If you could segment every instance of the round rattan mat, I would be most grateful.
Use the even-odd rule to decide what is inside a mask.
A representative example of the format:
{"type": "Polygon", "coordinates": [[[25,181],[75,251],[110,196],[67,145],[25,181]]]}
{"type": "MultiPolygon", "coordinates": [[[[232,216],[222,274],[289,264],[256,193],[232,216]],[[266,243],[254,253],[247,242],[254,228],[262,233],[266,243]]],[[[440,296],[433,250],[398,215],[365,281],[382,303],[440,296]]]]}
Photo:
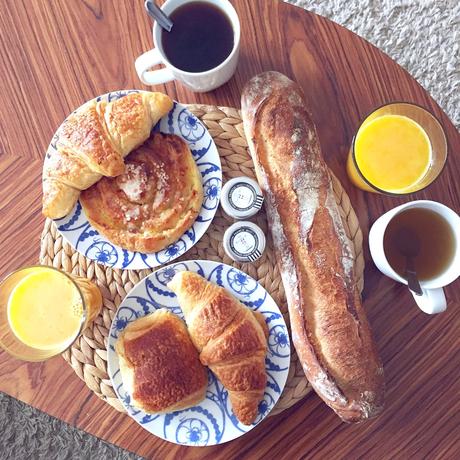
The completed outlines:
{"type": "MultiPolygon", "coordinates": [[[[103,296],[103,307],[101,313],[63,356],[77,374],[95,394],[120,411],[125,411],[113,389],[107,371],[107,359],[106,340],[111,323],[119,304],[132,287],[153,270],[126,270],[114,269],[100,265],[76,252],[59,235],[52,220],[46,219],[41,239],[40,263],[62,269],[68,272],[91,279],[99,286],[103,296]]],[[[257,262],[249,264],[240,264],[232,261],[224,252],[222,241],[224,231],[234,221],[225,215],[219,208],[209,230],[195,246],[179,259],[205,259],[219,261],[235,266],[259,281],[276,301],[289,327],[289,320],[285,295],[267,226],[264,209],[253,220],[263,229],[268,238],[266,251],[257,262]]],[[[206,125],[218,148],[222,164],[224,180],[242,175],[254,177],[253,164],[247,149],[240,112],[233,108],[197,105],[189,105],[190,110],[206,125]]],[[[355,270],[360,290],[362,290],[364,262],[362,251],[362,235],[358,220],[347,195],[337,178],[332,173],[332,179],[335,196],[340,207],[344,224],[355,250],[355,270]]],[[[276,414],[291,406],[306,396],[311,390],[294,349],[292,349],[291,362],[288,379],[283,394],[271,414],[276,414]]]]}

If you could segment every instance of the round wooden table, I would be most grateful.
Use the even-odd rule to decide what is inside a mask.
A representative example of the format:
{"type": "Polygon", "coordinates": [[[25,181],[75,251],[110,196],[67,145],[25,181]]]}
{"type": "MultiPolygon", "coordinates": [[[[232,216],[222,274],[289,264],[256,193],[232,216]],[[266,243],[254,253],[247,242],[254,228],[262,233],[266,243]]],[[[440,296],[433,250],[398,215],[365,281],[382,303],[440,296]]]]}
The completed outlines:
{"type": "MultiPolygon", "coordinates": [[[[365,239],[366,259],[364,301],[384,363],[387,386],[386,409],[379,418],[360,425],[346,425],[314,394],[280,415],[268,418],[248,434],[226,445],[206,448],[186,448],[167,443],[149,434],[127,416],[119,413],[93,395],[60,357],[41,364],[22,363],[0,352],[0,390],[84,430],[145,457],[166,458],[333,458],[354,457],[379,458],[410,457],[451,458],[460,451],[458,432],[460,408],[460,298],[458,281],[446,289],[450,307],[446,313],[431,317],[419,311],[405,288],[381,276],[370,260],[365,239]]],[[[239,107],[241,88],[251,76],[264,70],[277,70],[298,81],[304,90],[316,123],[326,161],[344,185],[356,210],[366,239],[370,224],[386,210],[412,199],[433,198],[460,212],[460,136],[446,115],[415,80],[383,53],[356,35],[326,19],[276,0],[233,0],[242,24],[241,56],[236,75],[226,86],[207,94],[195,94],[173,83],[157,87],[179,101],[239,107]],[[415,102],[427,108],[439,118],[448,136],[449,156],[446,168],[437,182],[423,192],[397,199],[362,192],[350,185],[345,172],[345,158],[353,135],[363,117],[376,106],[395,100],[415,102]]],[[[86,100],[108,91],[125,88],[144,88],[134,72],[133,59],[152,46],[151,25],[140,0],[105,2],[91,0],[78,2],[30,0],[26,9],[17,2],[7,2],[0,10],[0,57],[3,64],[0,85],[2,107],[0,115],[1,213],[1,277],[16,268],[36,262],[43,219],[40,212],[42,158],[52,134],[67,114],[86,100]]]]}

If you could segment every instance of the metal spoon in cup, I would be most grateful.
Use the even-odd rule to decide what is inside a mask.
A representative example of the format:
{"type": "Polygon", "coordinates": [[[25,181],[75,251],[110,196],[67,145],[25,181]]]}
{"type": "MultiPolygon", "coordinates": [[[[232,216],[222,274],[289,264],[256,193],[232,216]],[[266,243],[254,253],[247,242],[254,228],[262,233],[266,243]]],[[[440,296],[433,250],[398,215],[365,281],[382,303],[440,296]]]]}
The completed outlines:
{"type": "Polygon", "coordinates": [[[173,23],[169,17],[162,11],[160,7],[155,4],[153,0],[146,0],[144,5],[147,12],[153,19],[157,21],[160,26],[167,31],[170,32],[173,26],[173,23]]]}
{"type": "Polygon", "coordinates": [[[397,232],[394,238],[394,243],[402,256],[406,257],[406,267],[405,272],[407,279],[409,289],[419,296],[423,295],[423,293],[417,277],[414,259],[420,252],[420,241],[418,237],[415,233],[404,227],[402,227],[397,232]]]}

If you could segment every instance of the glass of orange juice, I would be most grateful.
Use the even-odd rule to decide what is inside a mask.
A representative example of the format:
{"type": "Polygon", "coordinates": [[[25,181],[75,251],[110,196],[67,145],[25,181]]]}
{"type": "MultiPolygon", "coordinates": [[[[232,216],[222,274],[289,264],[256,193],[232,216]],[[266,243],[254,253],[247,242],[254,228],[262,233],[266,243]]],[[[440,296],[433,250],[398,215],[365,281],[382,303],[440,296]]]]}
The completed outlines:
{"type": "Polygon", "coordinates": [[[375,110],[363,121],[354,138],[347,161],[347,172],[352,183],[361,189],[372,192],[393,195],[401,195],[421,190],[431,184],[438,176],[442,170],[447,158],[447,144],[445,134],[439,122],[430,112],[419,106],[409,103],[390,103],[375,110]]]}
{"type": "Polygon", "coordinates": [[[32,266],[17,270],[6,277],[0,284],[0,347],[16,358],[28,361],[41,361],[61,353],[71,346],[78,336],[97,315],[102,305],[102,296],[97,286],[87,279],[68,274],[55,268],[44,266],[32,266]]]}

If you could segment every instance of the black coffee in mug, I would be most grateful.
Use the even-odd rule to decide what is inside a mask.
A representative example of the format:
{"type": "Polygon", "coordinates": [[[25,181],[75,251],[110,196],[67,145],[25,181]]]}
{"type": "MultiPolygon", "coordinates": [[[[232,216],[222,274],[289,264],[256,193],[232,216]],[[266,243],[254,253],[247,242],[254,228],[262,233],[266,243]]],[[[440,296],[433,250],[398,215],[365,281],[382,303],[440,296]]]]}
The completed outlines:
{"type": "Polygon", "coordinates": [[[171,33],[163,30],[161,40],[164,53],[171,64],[182,71],[197,73],[207,71],[216,67],[224,61],[231,54],[234,44],[234,34],[231,22],[225,13],[212,4],[197,1],[188,3],[177,8],[169,15],[174,24],[171,33]]]}

